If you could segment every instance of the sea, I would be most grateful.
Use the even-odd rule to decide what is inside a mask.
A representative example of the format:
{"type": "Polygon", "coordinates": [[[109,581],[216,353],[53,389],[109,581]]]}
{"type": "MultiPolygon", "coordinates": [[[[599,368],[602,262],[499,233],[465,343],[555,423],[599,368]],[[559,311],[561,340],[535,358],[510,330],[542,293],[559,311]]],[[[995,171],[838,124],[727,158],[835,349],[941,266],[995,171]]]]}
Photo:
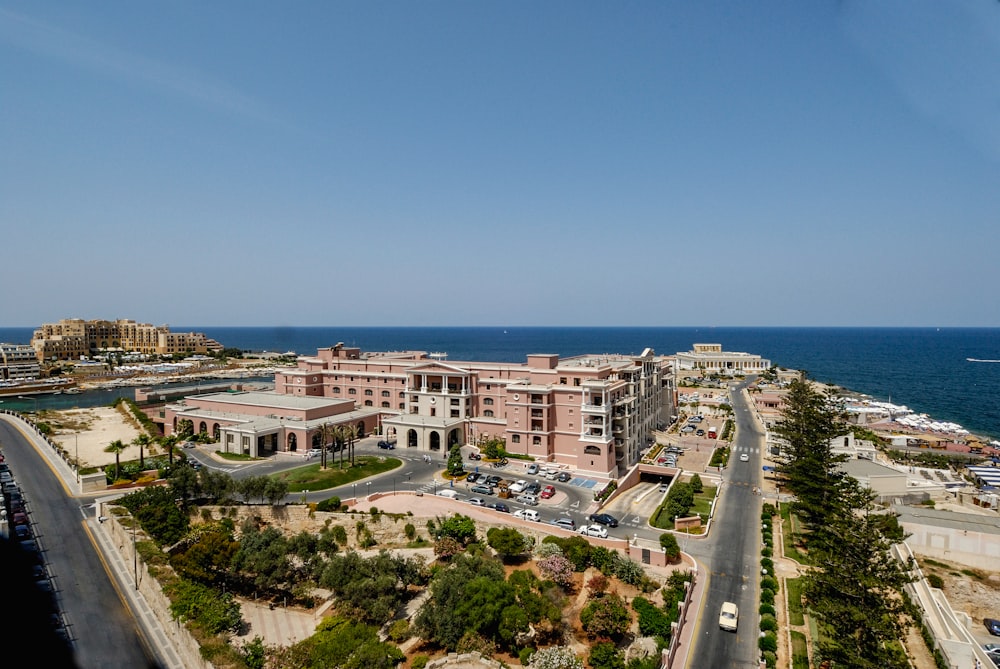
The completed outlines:
{"type": "MultiPolygon", "coordinates": [[[[974,434],[1000,439],[1000,328],[905,328],[701,327],[241,327],[170,326],[176,332],[202,332],[227,347],[246,351],[309,354],[341,342],[368,351],[416,350],[444,354],[452,361],[524,362],[527,354],[542,353],[569,356],[606,353],[639,354],[648,347],[661,355],[692,350],[694,343],[718,343],[727,351],[741,351],[760,355],[780,367],[807,371],[810,378],[927,414],[934,420],[958,423],[974,434]]],[[[33,328],[0,328],[0,343],[29,343],[33,328]]]]}

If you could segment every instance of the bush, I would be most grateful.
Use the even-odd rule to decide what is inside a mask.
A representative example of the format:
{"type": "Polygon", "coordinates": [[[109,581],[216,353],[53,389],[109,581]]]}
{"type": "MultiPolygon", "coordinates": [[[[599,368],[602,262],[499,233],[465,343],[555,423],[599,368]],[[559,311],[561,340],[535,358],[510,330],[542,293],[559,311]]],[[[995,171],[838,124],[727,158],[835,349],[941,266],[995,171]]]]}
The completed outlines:
{"type": "Polygon", "coordinates": [[[528,666],[531,656],[535,653],[535,649],[530,647],[526,647],[521,649],[518,653],[518,657],[520,662],[522,666],[528,666]]]}
{"type": "Polygon", "coordinates": [[[767,667],[770,669],[775,667],[777,662],[777,656],[775,652],[769,651],[764,651],[763,654],[763,658],[767,667]]]}
{"type": "Polygon", "coordinates": [[[939,589],[943,588],[944,583],[942,578],[936,574],[930,574],[927,576],[927,580],[930,587],[939,589]]]}
{"type": "Polygon", "coordinates": [[[766,576],[761,579],[761,589],[768,589],[773,591],[777,593],[779,589],[777,580],[770,576],[766,576]]]}
{"type": "Polygon", "coordinates": [[[770,615],[765,615],[761,617],[760,625],[760,629],[765,632],[769,631],[776,632],[778,627],[777,622],[774,616],[770,615]]]}
{"type": "Polygon", "coordinates": [[[318,511],[325,512],[334,512],[339,510],[341,506],[341,501],[339,497],[335,496],[322,500],[316,504],[316,508],[318,511]]]}
{"type": "Polygon", "coordinates": [[[410,665],[413,669],[424,669],[429,661],[429,657],[426,655],[417,655],[412,658],[410,665]]]}
{"type": "Polygon", "coordinates": [[[775,594],[773,591],[766,589],[762,589],[760,599],[762,603],[769,604],[773,605],[775,600],[775,594]]]}
{"type": "Polygon", "coordinates": [[[769,652],[776,653],[777,649],[777,636],[772,632],[766,632],[763,636],[759,637],[758,644],[759,649],[765,652],[769,652]]]}
{"type": "Polygon", "coordinates": [[[774,606],[770,604],[760,604],[758,611],[760,615],[770,615],[772,616],[776,615],[776,610],[774,606]]]}

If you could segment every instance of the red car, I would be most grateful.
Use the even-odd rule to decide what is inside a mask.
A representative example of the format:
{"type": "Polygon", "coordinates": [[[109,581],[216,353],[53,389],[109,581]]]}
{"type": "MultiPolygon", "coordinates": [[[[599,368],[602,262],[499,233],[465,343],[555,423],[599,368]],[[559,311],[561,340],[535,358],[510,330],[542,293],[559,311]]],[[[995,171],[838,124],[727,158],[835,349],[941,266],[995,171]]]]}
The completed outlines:
{"type": "Polygon", "coordinates": [[[13,514],[12,519],[14,525],[28,525],[28,519],[26,513],[20,511],[13,514]]]}
{"type": "Polygon", "coordinates": [[[551,485],[545,485],[541,492],[539,496],[543,499],[547,499],[553,497],[555,493],[555,488],[551,485]]]}

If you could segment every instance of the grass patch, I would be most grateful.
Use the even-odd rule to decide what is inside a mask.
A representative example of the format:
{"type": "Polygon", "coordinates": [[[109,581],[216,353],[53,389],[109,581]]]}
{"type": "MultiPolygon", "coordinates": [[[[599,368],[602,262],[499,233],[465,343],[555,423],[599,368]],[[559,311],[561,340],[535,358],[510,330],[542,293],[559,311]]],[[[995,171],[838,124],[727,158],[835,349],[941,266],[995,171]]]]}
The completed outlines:
{"type": "Polygon", "coordinates": [[[260,459],[247,454],[236,453],[218,452],[217,455],[221,458],[226,460],[235,461],[251,461],[260,459]]]}
{"type": "Polygon", "coordinates": [[[792,669],[809,669],[807,641],[805,635],[801,632],[793,631],[790,633],[791,639],[791,651],[792,669]]]}
{"type": "Polygon", "coordinates": [[[802,606],[802,583],[801,578],[786,579],[789,624],[795,626],[804,625],[804,614],[802,606]]]}
{"type": "Polygon", "coordinates": [[[317,463],[308,465],[276,474],[272,477],[288,482],[289,492],[295,492],[323,490],[344,485],[398,468],[402,465],[400,459],[388,457],[358,457],[353,467],[347,467],[342,470],[335,467],[329,467],[325,470],[321,470],[321,464],[317,463]]]}
{"type": "Polygon", "coordinates": [[[938,561],[930,558],[924,558],[922,561],[924,564],[945,569],[950,569],[951,565],[944,563],[938,561]]]}
{"type": "Polygon", "coordinates": [[[792,559],[804,565],[811,565],[813,564],[808,554],[800,550],[797,540],[800,538],[803,529],[797,516],[791,513],[789,504],[779,504],[779,513],[782,520],[782,542],[784,556],[792,559]]]}
{"type": "Polygon", "coordinates": [[[716,491],[716,486],[704,486],[702,492],[694,495],[694,505],[691,509],[692,513],[700,515],[703,525],[707,523],[711,511],[712,503],[715,497],[716,491]]]}

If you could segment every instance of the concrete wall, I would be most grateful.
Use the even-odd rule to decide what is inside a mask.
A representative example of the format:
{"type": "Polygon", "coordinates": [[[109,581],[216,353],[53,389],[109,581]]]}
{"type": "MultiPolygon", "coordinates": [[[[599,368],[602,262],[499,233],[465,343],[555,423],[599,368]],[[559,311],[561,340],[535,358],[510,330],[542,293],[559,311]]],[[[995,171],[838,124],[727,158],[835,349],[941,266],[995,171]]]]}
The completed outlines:
{"type": "Polygon", "coordinates": [[[909,523],[901,523],[901,527],[912,535],[905,541],[911,550],[918,555],[960,564],[975,568],[991,570],[995,569],[1000,555],[1000,534],[989,534],[965,530],[909,523]]]}

